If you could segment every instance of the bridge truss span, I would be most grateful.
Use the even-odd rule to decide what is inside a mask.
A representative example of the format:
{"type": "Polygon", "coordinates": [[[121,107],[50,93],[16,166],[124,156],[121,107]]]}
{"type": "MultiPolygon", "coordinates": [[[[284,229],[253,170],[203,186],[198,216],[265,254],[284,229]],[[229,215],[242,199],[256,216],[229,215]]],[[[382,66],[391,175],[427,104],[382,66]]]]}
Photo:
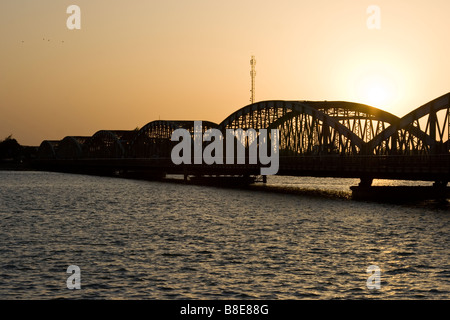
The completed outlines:
{"type": "Polygon", "coordinates": [[[222,131],[226,129],[252,129],[275,128],[280,129],[281,143],[280,149],[285,151],[289,154],[303,155],[323,153],[330,154],[345,154],[352,155],[365,153],[367,143],[375,136],[397,121],[398,117],[382,110],[365,105],[347,102],[340,102],[288,101],[263,101],[245,107],[235,112],[225,119],[219,126],[222,131]]]}
{"type": "Polygon", "coordinates": [[[112,158],[110,159],[124,158],[128,156],[127,153],[128,146],[130,142],[133,138],[136,133],[136,130],[100,130],[93,135],[86,143],[85,152],[83,158],[95,159],[96,158],[112,158]]]}
{"type": "MultiPolygon", "coordinates": [[[[209,175],[253,175],[262,167],[249,161],[236,161],[237,151],[243,149],[237,143],[227,144],[228,130],[234,130],[236,140],[244,139],[245,157],[250,159],[251,142],[263,128],[267,130],[268,136],[259,136],[265,139],[272,140],[271,129],[278,129],[279,175],[302,175],[336,177],[358,177],[368,182],[375,178],[386,179],[402,179],[435,181],[444,186],[450,179],[450,92],[421,106],[401,118],[388,112],[363,104],[341,101],[296,101],[274,100],[257,102],[243,107],[232,113],[219,124],[208,121],[201,121],[202,127],[195,127],[200,123],[192,120],[156,120],[148,123],[140,129],[130,130],[100,130],[90,137],[69,136],[60,141],[44,140],[38,150],[38,160],[50,167],[56,165],[63,167],[69,164],[77,170],[88,163],[91,170],[106,168],[108,172],[116,171],[133,172],[137,175],[142,171],[162,174],[171,173],[200,176],[209,175]],[[223,155],[233,154],[235,161],[226,161],[226,165],[201,163],[196,161],[176,165],[171,158],[173,147],[181,141],[172,141],[172,135],[176,129],[186,129],[195,143],[202,133],[202,157],[206,151],[216,153],[216,146],[224,146],[223,155]],[[216,144],[215,138],[224,140],[216,144]],[[238,128],[247,132],[242,135],[238,128]],[[212,133],[214,140],[207,134],[212,133]]],[[[199,149],[193,148],[191,154],[195,155],[199,149]]],[[[271,142],[266,145],[272,147],[271,142]]]]}
{"type": "MultiPolygon", "coordinates": [[[[171,151],[176,142],[171,141],[171,137],[173,132],[178,129],[184,129],[189,131],[192,138],[194,135],[194,121],[162,120],[156,120],[148,123],[139,130],[136,133],[130,144],[128,153],[131,158],[170,158],[171,151]]],[[[218,125],[212,122],[206,121],[202,121],[202,132],[212,128],[217,128],[218,125]]]]}
{"type": "Polygon", "coordinates": [[[441,154],[448,154],[450,147],[450,93],[433,100],[409,113],[381,132],[371,140],[368,149],[371,154],[394,155],[418,155],[441,154]]]}

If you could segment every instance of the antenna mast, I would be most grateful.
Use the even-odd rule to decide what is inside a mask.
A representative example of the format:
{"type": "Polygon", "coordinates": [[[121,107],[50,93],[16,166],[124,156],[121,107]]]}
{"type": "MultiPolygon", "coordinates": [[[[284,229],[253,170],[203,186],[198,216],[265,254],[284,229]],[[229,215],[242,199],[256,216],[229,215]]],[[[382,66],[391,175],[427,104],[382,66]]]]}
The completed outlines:
{"type": "Polygon", "coordinates": [[[251,77],[251,98],[250,100],[252,104],[255,102],[255,80],[256,72],[255,70],[256,60],[254,56],[251,56],[250,65],[251,65],[251,69],[250,73],[251,77]]]}

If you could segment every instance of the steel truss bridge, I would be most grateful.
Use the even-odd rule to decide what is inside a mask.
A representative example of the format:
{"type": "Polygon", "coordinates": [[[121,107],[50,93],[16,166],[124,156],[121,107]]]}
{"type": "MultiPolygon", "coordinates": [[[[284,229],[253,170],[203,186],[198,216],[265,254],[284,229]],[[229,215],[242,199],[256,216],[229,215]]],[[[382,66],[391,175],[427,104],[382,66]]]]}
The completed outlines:
{"type": "MultiPolygon", "coordinates": [[[[234,112],[219,124],[203,120],[202,132],[215,127],[225,134],[225,129],[279,129],[279,166],[278,175],[328,177],[361,178],[361,185],[370,186],[373,179],[392,179],[434,181],[435,185],[446,186],[450,178],[450,92],[417,108],[401,118],[390,113],[368,105],[341,101],[263,101],[248,105],[234,112]]],[[[57,141],[44,140],[40,145],[36,164],[40,169],[105,174],[121,173],[145,178],[160,177],[170,174],[181,174],[194,177],[217,177],[231,176],[240,177],[259,176],[261,164],[236,164],[188,164],[174,165],[171,159],[171,150],[179,141],[170,141],[173,131],[182,127],[194,135],[194,121],[156,120],[148,123],[139,130],[100,130],[90,137],[78,136],[69,136],[57,141]]]]}

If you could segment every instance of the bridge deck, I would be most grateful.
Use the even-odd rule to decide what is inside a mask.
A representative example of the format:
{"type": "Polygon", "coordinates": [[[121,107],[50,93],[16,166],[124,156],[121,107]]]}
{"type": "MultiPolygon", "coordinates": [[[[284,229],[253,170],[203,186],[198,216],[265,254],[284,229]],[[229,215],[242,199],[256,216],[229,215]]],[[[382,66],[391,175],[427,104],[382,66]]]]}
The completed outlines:
{"type": "MultiPolygon", "coordinates": [[[[450,181],[450,155],[440,155],[438,156],[317,156],[291,158],[281,157],[277,175],[294,176],[332,177],[343,178],[416,180],[429,181],[450,181]]],[[[60,171],[100,173],[111,173],[119,171],[141,173],[152,173],[156,175],[179,174],[204,176],[209,175],[260,175],[261,165],[238,164],[230,165],[205,165],[174,165],[170,159],[164,158],[156,159],[90,159],[68,160],[35,160],[35,167],[42,169],[60,171]]]]}

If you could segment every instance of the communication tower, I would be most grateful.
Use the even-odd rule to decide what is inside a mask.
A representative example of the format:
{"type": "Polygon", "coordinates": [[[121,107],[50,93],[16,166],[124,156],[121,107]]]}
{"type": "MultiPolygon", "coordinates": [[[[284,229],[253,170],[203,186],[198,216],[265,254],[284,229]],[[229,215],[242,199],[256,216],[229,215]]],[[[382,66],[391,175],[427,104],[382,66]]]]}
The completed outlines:
{"type": "Polygon", "coordinates": [[[251,56],[250,65],[251,65],[251,69],[250,73],[251,77],[251,95],[250,102],[253,104],[255,101],[255,80],[256,72],[255,70],[256,60],[254,56],[251,56]]]}

